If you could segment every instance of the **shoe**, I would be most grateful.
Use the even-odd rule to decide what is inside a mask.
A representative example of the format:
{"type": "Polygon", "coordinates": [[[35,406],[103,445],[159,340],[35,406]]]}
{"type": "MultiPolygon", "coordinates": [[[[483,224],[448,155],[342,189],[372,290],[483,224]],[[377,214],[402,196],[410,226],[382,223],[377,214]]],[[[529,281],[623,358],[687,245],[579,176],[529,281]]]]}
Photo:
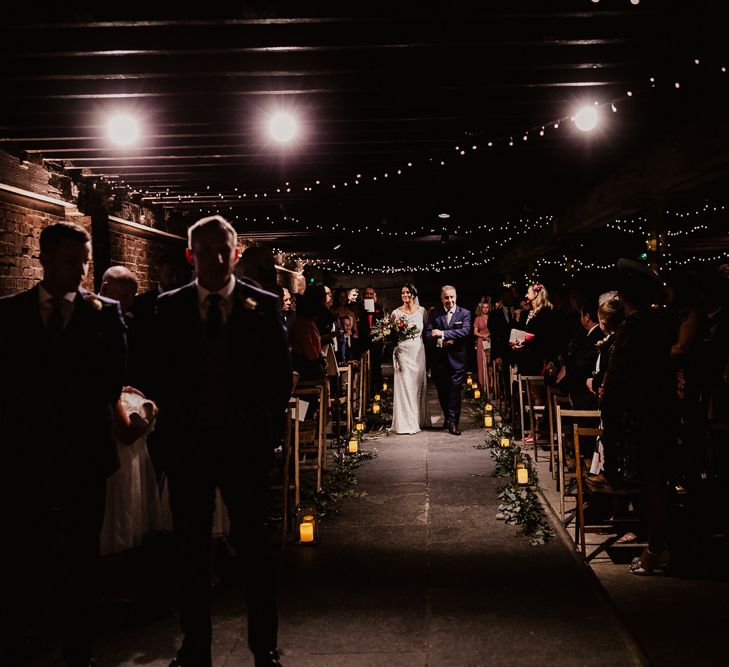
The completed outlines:
{"type": "Polygon", "coordinates": [[[451,435],[460,436],[462,432],[455,427],[449,427],[448,431],[451,435]]]}
{"type": "Polygon", "coordinates": [[[533,444],[534,440],[533,436],[531,435],[525,437],[523,442],[524,442],[525,445],[529,444],[533,444]]]}
{"type": "Polygon", "coordinates": [[[263,654],[258,654],[254,656],[254,661],[255,667],[282,667],[282,663],[280,661],[280,656],[278,650],[274,650],[263,654]]]}
{"type": "Polygon", "coordinates": [[[653,553],[646,548],[642,555],[633,559],[630,564],[630,572],[635,575],[640,576],[648,576],[664,574],[665,570],[665,566],[661,563],[660,556],[653,553]]]}

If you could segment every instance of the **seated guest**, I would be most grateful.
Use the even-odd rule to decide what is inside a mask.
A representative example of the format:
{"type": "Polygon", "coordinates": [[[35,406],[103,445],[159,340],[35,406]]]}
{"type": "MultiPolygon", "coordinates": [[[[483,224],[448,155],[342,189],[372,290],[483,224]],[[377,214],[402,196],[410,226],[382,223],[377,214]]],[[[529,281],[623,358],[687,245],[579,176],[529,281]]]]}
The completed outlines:
{"type": "Polygon", "coordinates": [[[336,315],[337,320],[342,316],[347,315],[351,317],[353,325],[352,330],[354,337],[358,337],[357,318],[357,314],[354,309],[355,305],[350,302],[350,290],[341,287],[336,290],[334,300],[334,304],[331,311],[336,315]]]}
{"type": "Polygon", "coordinates": [[[361,357],[362,352],[361,341],[353,337],[352,332],[352,321],[350,317],[345,315],[339,319],[342,327],[342,334],[338,337],[337,361],[342,365],[352,361],[358,361],[361,357]]]}

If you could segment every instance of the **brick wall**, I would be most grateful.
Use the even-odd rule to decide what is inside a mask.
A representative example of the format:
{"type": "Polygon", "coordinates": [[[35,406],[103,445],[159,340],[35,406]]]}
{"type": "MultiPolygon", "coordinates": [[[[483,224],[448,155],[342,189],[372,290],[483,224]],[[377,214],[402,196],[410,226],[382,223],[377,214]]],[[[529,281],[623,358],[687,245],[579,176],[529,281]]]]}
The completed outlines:
{"type": "Polygon", "coordinates": [[[158,280],[157,267],[157,259],[164,252],[168,250],[179,250],[182,255],[185,242],[181,240],[154,235],[153,233],[129,227],[117,222],[110,222],[111,260],[113,264],[122,264],[136,274],[139,284],[139,294],[157,285],[158,280]]]}
{"type": "MultiPolygon", "coordinates": [[[[6,295],[26,290],[34,286],[42,277],[42,270],[39,258],[39,237],[43,228],[52,223],[65,220],[63,207],[40,203],[37,207],[22,206],[20,197],[9,195],[0,197],[0,295],[6,295]]],[[[73,220],[90,231],[90,219],[86,217],[77,217],[73,220]]],[[[83,286],[89,289],[93,289],[93,265],[83,286]]]]}
{"type": "MultiPolygon", "coordinates": [[[[0,296],[24,291],[34,286],[42,277],[42,268],[39,259],[39,237],[43,228],[55,222],[67,220],[62,206],[33,200],[23,196],[2,192],[0,196],[0,296]]],[[[179,249],[181,254],[185,244],[182,240],[127,226],[117,222],[110,222],[111,260],[113,264],[124,264],[138,276],[140,293],[156,285],[157,279],[157,259],[164,250],[179,249]]],[[[73,216],[72,221],[85,227],[91,235],[91,218],[86,216],[73,216]]],[[[94,281],[93,258],[91,267],[83,286],[93,291],[94,281]]]]}

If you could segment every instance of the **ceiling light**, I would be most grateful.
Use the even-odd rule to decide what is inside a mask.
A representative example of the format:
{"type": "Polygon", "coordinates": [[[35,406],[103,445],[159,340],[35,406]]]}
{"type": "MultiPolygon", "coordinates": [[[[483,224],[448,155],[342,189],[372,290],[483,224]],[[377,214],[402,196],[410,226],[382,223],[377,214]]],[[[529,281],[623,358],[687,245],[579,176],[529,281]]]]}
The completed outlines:
{"type": "Polygon", "coordinates": [[[297,133],[297,123],[293,116],[287,113],[277,112],[271,118],[269,122],[269,131],[273,139],[282,143],[287,142],[294,138],[297,133]]]}
{"type": "Polygon", "coordinates": [[[140,132],[139,125],[136,119],[132,116],[128,114],[117,114],[112,116],[108,123],[107,128],[109,139],[115,144],[121,146],[128,146],[136,143],[139,138],[140,132]]]}
{"type": "Polygon", "coordinates": [[[440,213],[439,212],[438,217],[442,219],[446,219],[450,218],[450,214],[446,213],[440,213]]]}
{"type": "Polygon", "coordinates": [[[584,132],[592,131],[596,127],[598,119],[598,112],[594,106],[585,106],[576,113],[574,118],[574,122],[577,128],[584,132]]]}

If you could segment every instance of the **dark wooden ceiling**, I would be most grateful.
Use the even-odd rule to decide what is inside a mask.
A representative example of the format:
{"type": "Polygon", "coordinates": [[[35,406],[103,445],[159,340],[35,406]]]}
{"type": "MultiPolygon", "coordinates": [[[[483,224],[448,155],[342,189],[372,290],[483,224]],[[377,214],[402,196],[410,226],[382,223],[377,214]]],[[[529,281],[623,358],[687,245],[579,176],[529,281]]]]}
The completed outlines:
{"type": "Polygon", "coordinates": [[[398,3],[398,12],[365,5],[368,15],[343,16],[347,3],[320,11],[309,3],[257,5],[244,3],[175,10],[72,2],[12,8],[2,28],[2,78],[1,146],[12,153],[28,155],[128,186],[135,196],[191,220],[212,210],[229,217],[242,232],[288,250],[378,264],[406,255],[431,259],[506,237],[527,220],[558,211],[652,142],[698,116],[712,96],[724,48],[718,3],[611,0],[556,0],[552,2],[451,3],[432,13],[413,3],[398,3]],[[118,110],[138,115],[144,133],[134,149],[112,148],[106,138],[107,117],[118,110]],[[555,130],[550,121],[570,116],[581,102],[617,102],[617,114],[602,106],[607,122],[590,136],[578,132],[567,119],[555,130]],[[276,108],[289,110],[301,119],[301,137],[291,146],[274,145],[265,134],[265,119],[276,108]]]}

